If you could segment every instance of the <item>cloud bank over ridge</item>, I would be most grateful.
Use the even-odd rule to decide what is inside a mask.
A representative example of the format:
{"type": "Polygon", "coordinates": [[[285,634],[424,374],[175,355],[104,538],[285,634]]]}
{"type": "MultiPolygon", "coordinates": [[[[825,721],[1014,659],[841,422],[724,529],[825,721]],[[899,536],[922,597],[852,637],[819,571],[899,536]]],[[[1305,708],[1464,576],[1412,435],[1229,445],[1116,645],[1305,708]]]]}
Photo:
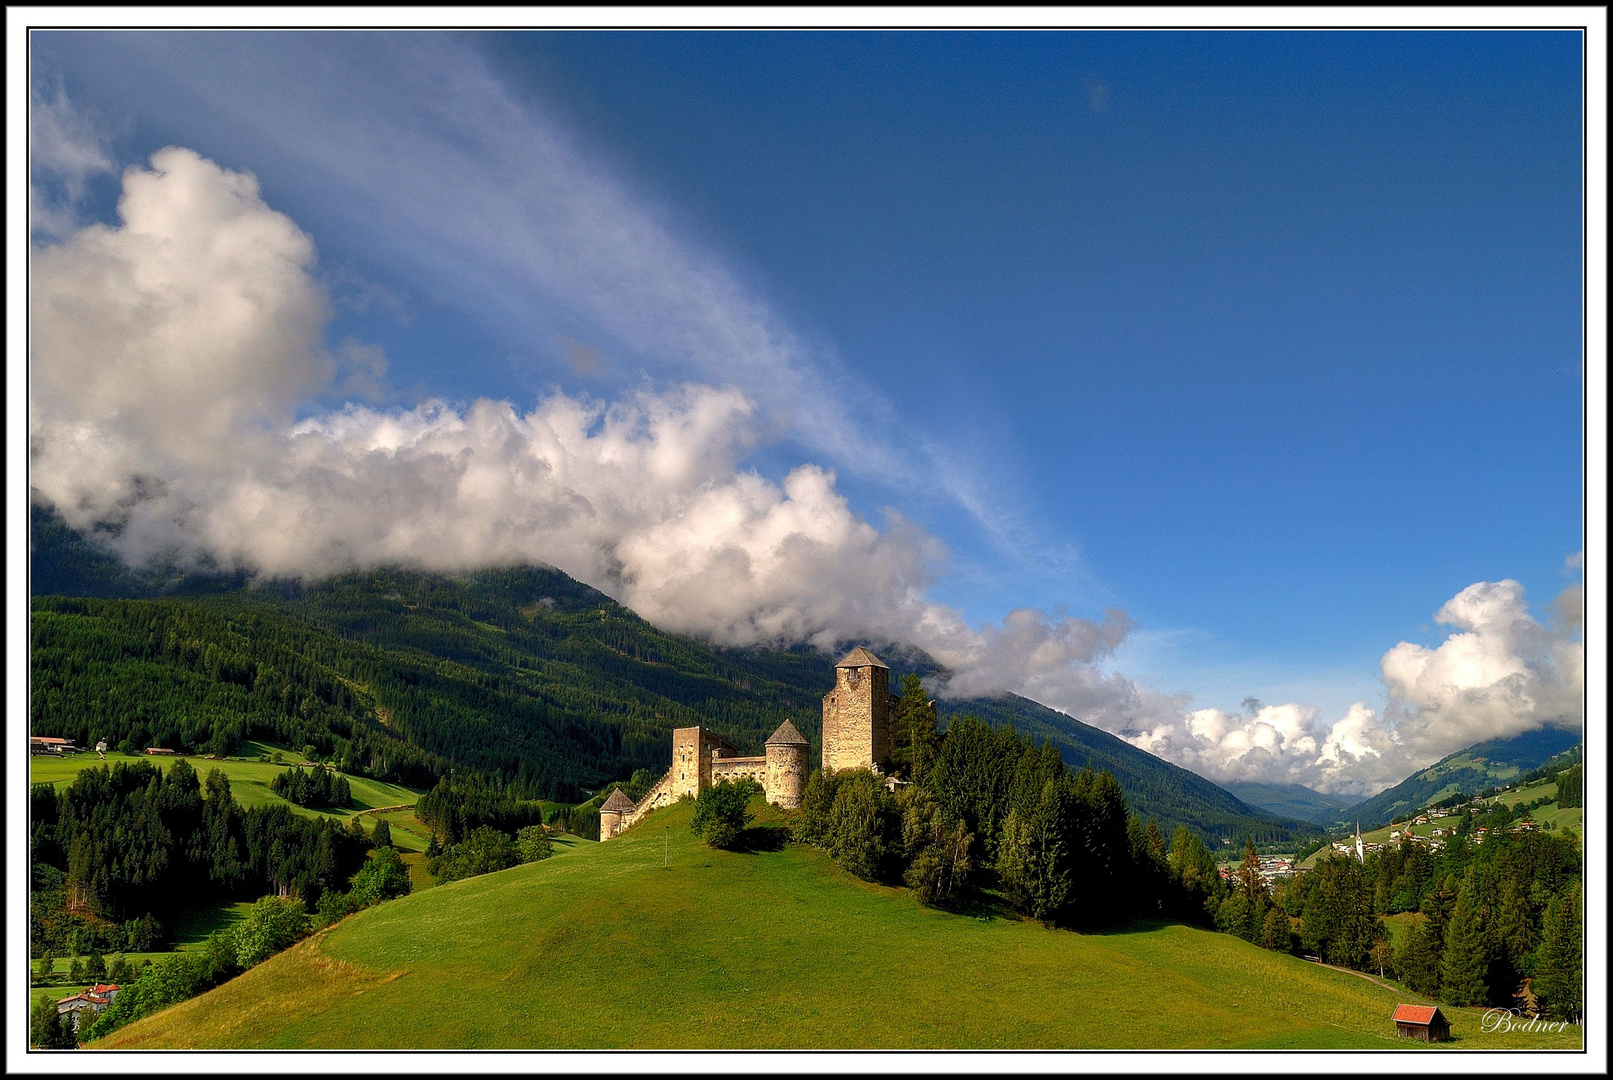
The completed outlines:
{"type": "Polygon", "coordinates": [[[1560,599],[1557,626],[1532,620],[1517,582],[1475,583],[1436,616],[1459,631],[1434,650],[1401,642],[1382,659],[1390,705],[1380,713],[1361,703],[1332,723],[1304,704],[1261,707],[1251,715],[1188,709],[1186,696],[1165,696],[1097,668],[1133,627],[1118,609],[1098,621],[1020,609],[995,626],[970,627],[958,611],[925,598],[945,554],[936,540],[890,511],[881,530],[853,513],[829,469],[803,463],[775,483],[742,466],[767,429],[754,397],[730,385],[644,386],[610,403],[554,393],[527,410],[488,399],[386,410],[355,404],[307,416],[307,403],[336,385],[349,361],[324,344],[331,304],[317,281],[315,244],[290,218],[265,205],[253,176],[223,169],[192,151],[172,146],[124,173],[119,225],[91,224],[31,253],[30,440],[32,486],[75,526],[118,522],[117,549],[132,562],[163,554],[209,559],[271,575],[318,575],[387,562],[445,571],[532,561],[548,563],[609,592],[658,625],[734,644],[861,639],[918,644],[955,672],[945,692],[965,697],[1009,689],[1058,708],[1213,778],[1305,783],[1323,790],[1367,793],[1468,742],[1551,723],[1578,724],[1583,662],[1571,593],[1560,599]]]}

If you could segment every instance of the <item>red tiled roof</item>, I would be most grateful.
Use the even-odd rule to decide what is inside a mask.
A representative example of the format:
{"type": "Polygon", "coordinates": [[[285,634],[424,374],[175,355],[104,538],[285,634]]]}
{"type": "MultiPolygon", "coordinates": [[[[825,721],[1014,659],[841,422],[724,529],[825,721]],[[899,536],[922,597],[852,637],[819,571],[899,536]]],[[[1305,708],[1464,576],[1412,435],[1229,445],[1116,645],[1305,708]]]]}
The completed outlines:
{"type": "Polygon", "coordinates": [[[121,988],[116,984],[100,984],[98,983],[90,988],[89,993],[96,994],[104,994],[108,992],[116,992],[121,988]]]}
{"type": "Polygon", "coordinates": [[[1420,1006],[1408,1004],[1399,1004],[1396,1009],[1392,1019],[1398,1023],[1409,1023],[1423,1025],[1431,1024],[1438,1012],[1437,1006],[1420,1006]]]}

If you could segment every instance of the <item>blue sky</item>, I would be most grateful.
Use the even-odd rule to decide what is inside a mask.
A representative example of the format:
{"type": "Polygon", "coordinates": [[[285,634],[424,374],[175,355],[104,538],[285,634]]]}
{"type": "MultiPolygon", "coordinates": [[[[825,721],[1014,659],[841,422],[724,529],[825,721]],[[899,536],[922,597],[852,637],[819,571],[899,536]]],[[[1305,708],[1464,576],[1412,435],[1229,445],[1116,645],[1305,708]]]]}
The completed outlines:
{"type": "MultiPolygon", "coordinates": [[[[525,410],[553,392],[609,400],[690,380],[750,394],[769,417],[738,465],[776,482],[805,462],[831,468],[853,511],[883,530],[889,506],[947,548],[925,595],[979,627],[1024,606],[1095,622],[1117,606],[1136,624],[1115,652],[1085,659],[1193,707],[1238,711],[1244,698],[1313,704],[1330,722],[1358,701],[1385,710],[1380,658],[1401,640],[1436,647],[1449,632],[1432,614],[1471,584],[1516,579],[1536,616],[1575,578],[1564,561],[1582,548],[1581,41],[1574,33],[677,33],[425,35],[34,35],[33,92],[81,117],[115,168],[89,174],[81,217],[116,223],[117,171],[172,143],[259,179],[263,201],[311,236],[334,311],[324,339],[380,346],[388,364],[374,407],[405,409],[426,398],[506,400],[525,410]],[[764,329],[730,347],[722,309],[764,329]],[[694,299],[664,278],[718,282],[694,299]]],[[[331,386],[297,405],[302,416],[327,414],[345,395],[331,386]]]]}

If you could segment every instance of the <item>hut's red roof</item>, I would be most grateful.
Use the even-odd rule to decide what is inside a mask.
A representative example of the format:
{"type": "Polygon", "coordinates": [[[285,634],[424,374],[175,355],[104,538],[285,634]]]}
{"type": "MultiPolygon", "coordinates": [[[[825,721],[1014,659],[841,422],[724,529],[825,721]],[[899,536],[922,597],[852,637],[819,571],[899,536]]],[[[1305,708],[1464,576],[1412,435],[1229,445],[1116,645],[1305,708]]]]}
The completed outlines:
{"type": "Polygon", "coordinates": [[[1422,1006],[1407,1004],[1399,1004],[1396,1009],[1392,1019],[1398,1023],[1409,1023],[1423,1025],[1431,1024],[1439,1013],[1436,1006],[1422,1006]]]}

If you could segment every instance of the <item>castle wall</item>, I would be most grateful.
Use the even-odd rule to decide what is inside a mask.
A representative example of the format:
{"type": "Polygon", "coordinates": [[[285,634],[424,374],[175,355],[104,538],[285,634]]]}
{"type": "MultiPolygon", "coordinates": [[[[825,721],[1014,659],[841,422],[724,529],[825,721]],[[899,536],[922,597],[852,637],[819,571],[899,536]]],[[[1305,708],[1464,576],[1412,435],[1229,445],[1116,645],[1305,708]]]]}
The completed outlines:
{"type": "Polygon", "coordinates": [[[716,757],[711,762],[711,775],[712,783],[720,783],[745,779],[750,779],[765,787],[767,776],[767,758],[762,756],[753,757],[716,757]]]}
{"type": "Polygon", "coordinates": [[[880,667],[836,668],[836,686],[823,700],[823,767],[827,770],[851,768],[872,768],[889,758],[891,753],[889,675],[888,670],[880,667]]]}

